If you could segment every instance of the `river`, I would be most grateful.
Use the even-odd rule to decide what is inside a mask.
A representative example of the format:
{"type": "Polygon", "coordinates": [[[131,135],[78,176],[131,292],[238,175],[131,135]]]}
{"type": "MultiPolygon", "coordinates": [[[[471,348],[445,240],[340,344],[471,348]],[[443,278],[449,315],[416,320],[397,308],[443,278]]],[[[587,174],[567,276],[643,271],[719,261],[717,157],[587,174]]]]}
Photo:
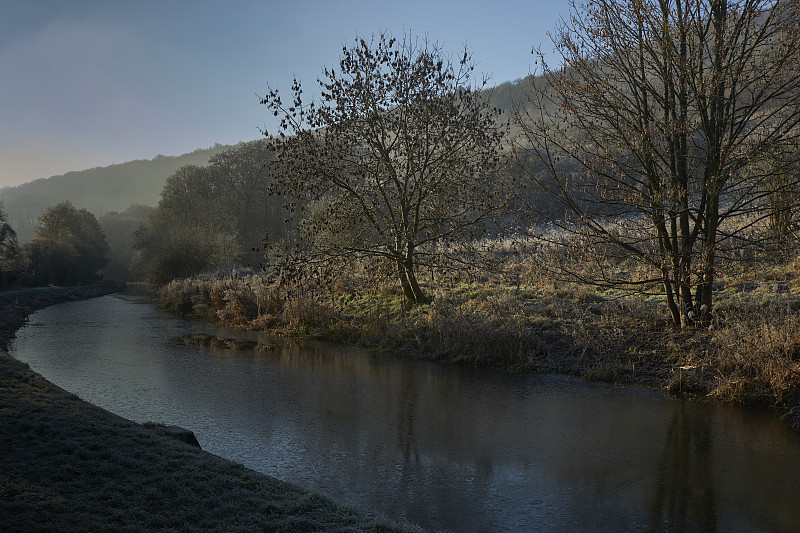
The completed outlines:
{"type": "Polygon", "coordinates": [[[173,423],[194,430],[203,449],[344,503],[430,528],[463,531],[800,531],[800,437],[786,429],[773,411],[675,399],[658,392],[588,383],[565,377],[539,376],[411,361],[358,349],[282,342],[253,333],[239,332],[167,314],[139,296],[116,295],[48,307],[34,313],[13,342],[10,353],[56,384],[90,402],[132,420],[173,423]],[[275,345],[261,350],[234,350],[186,345],[181,339],[192,333],[254,340],[275,345]]]}

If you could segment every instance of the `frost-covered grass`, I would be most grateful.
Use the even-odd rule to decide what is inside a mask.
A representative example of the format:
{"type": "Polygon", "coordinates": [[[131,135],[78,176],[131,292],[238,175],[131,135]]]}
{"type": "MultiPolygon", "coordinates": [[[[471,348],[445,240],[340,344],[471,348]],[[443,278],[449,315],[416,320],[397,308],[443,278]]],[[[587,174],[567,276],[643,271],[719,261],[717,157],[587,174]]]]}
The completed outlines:
{"type": "MultiPolygon", "coordinates": [[[[95,407],[51,384],[22,363],[0,351],[0,527],[2,531],[226,531],[383,531],[390,532],[421,531],[411,526],[401,526],[383,518],[337,504],[331,500],[258,473],[95,407]]],[[[101,295],[111,289],[81,287],[68,290],[54,289],[19,290],[0,294],[0,320],[13,322],[9,328],[0,329],[0,342],[7,343],[12,328],[21,325],[20,316],[55,302],[101,295]],[[9,313],[12,308],[22,313],[9,313]]]]}
{"type": "Polygon", "coordinates": [[[328,499],[255,472],[97,408],[54,386],[19,362],[0,351],[0,449],[3,453],[0,474],[0,522],[4,531],[300,531],[418,531],[335,503],[328,499]]]}
{"type": "MultiPolygon", "coordinates": [[[[389,280],[379,283],[351,273],[370,269],[348,269],[326,284],[298,283],[288,288],[273,277],[246,273],[229,273],[173,282],[162,289],[161,300],[165,307],[242,328],[264,330],[283,335],[310,335],[336,342],[357,343],[414,357],[446,362],[509,368],[524,371],[566,373],[614,383],[633,383],[736,402],[789,406],[800,403],[800,260],[762,259],[746,268],[721,270],[717,283],[715,319],[708,327],[682,330],[672,325],[656,284],[638,293],[567,282],[550,273],[560,265],[584,268],[565,246],[523,238],[480,242],[480,255],[472,269],[422,272],[430,303],[410,306],[403,299],[400,289],[389,280]]],[[[604,266],[624,276],[643,277],[647,274],[635,263],[609,261],[604,266]]]]}

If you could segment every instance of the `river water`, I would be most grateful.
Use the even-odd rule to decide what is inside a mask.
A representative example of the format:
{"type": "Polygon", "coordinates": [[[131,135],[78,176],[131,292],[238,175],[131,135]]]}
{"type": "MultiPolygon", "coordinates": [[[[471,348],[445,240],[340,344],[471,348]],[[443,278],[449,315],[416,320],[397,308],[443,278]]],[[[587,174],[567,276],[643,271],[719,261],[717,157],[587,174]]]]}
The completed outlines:
{"type": "Polygon", "coordinates": [[[276,342],[253,333],[237,332],[164,313],[139,296],[112,295],[92,300],[57,305],[35,312],[13,342],[11,353],[51,381],[90,402],[132,420],[173,423],[194,430],[203,449],[350,505],[431,528],[466,531],[800,531],[800,436],[788,431],[771,411],[673,399],[656,392],[587,383],[578,380],[421,363],[356,349],[287,343],[265,351],[226,350],[184,345],[179,338],[194,333],[276,342]]]}

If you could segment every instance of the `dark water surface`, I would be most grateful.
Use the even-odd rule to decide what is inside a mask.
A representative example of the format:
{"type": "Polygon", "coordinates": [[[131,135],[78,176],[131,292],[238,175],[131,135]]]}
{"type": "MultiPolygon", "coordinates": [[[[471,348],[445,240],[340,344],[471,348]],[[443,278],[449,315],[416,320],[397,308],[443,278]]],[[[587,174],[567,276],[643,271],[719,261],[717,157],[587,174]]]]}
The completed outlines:
{"type": "Polygon", "coordinates": [[[194,431],[204,449],[251,468],[355,506],[434,529],[470,531],[800,531],[800,437],[784,428],[775,412],[671,399],[659,393],[591,384],[566,378],[524,375],[413,362],[353,349],[286,345],[271,351],[236,351],[186,346],[174,339],[191,332],[259,339],[256,334],[235,332],[163,313],[139,297],[118,295],[50,307],[36,312],[14,341],[11,353],[53,382],[88,401],[130,419],[181,425],[194,431]]]}

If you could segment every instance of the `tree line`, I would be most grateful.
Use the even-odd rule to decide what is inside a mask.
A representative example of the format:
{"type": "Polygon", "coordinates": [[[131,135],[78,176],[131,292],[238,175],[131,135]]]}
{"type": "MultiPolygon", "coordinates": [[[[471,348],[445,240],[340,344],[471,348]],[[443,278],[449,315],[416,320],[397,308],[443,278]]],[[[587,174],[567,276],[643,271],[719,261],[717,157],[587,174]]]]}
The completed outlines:
{"type": "Polygon", "coordinates": [[[136,253],[135,260],[150,282],[159,286],[175,278],[186,277],[211,269],[236,265],[246,265],[259,270],[264,260],[264,242],[282,236],[286,226],[282,199],[273,194],[273,181],[268,165],[274,154],[264,140],[240,144],[211,158],[206,166],[190,165],[182,167],[168,177],[157,206],[134,232],[132,246],[136,253]]]}
{"type": "Polygon", "coordinates": [[[211,157],[231,147],[216,144],[212,147],[177,156],[167,156],[159,155],[149,160],[137,160],[108,166],[69,172],[63,175],[39,179],[13,187],[3,189],[0,195],[4,202],[9,223],[15,230],[20,240],[26,242],[33,238],[40,214],[47,208],[63,201],[71,201],[74,205],[86,208],[100,219],[103,214],[110,212],[122,212],[132,205],[145,205],[152,206],[156,204],[166,176],[187,164],[205,165],[211,157]]]}
{"type": "Polygon", "coordinates": [[[551,67],[536,49],[537,75],[515,83],[526,85],[526,101],[514,103],[509,114],[505,86],[495,106],[485,77],[478,76],[469,50],[453,56],[428,39],[381,34],[343,46],[339,64],[324,69],[315,87],[318,97],[309,99],[301,82],[294,79],[288,99],[270,88],[260,100],[280,124],[262,140],[243,144],[215,156],[207,166],[184,166],[168,178],[159,203],[133,233],[131,262],[155,284],[236,263],[263,266],[280,277],[321,276],[360,262],[398,285],[408,303],[428,300],[419,272],[469,267],[488,236],[530,240],[568,249],[576,261],[560,265],[551,273],[601,286],[660,293],[676,326],[706,325],[713,315],[715,281],[718,270],[749,254],[778,253],[796,239],[800,152],[800,33],[797,1],[738,0],[606,1],[571,2],[571,13],[552,36],[560,63],[551,67]],[[538,231],[544,221],[559,232],[538,231]]]}
{"type": "Polygon", "coordinates": [[[102,229],[94,215],[85,209],[78,209],[68,202],[62,202],[47,209],[40,217],[36,232],[32,241],[23,246],[18,242],[16,233],[8,223],[5,211],[0,202],[0,287],[16,284],[29,285],[69,285],[96,281],[100,270],[107,264],[109,247],[102,229]]]}
{"type": "Polygon", "coordinates": [[[410,303],[426,300],[414,274],[422,264],[444,265],[448,254],[498,228],[573,249],[578,266],[565,264],[557,273],[597,285],[660,292],[676,326],[707,325],[712,318],[716,271],[740,257],[784,249],[796,227],[800,146],[800,32],[797,1],[732,0],[608,1],[571,2],[571,14],[552,36],[561,64],[551,68],[541,51],[534,50],[540,74],[528,80],[527,101],[517,104],[512,122],[521,135],[509,137],[510,125],[490,102],[484,80],[473,78],[474,64],[468,51],[454,58],[426,40],[382,35],[344,47],[338,67],[323,69],[316,100],[305,99],[303,85],[295,79],[287,102],[272,89],[261,100],[281,122],[277,134],[268,137],[276,156],[272,164],[278,185],[287,196],[304,199],[308,208],[296,235],[305,253],[293,255],[302,263],[369,257],[380,259],[394,275],[410,303]],[[527,231],[533,220],[545,220],[560,230],[557,237],[527,231]],[[618,266],[625,262],[637,265],[635,274],[618,266]]]}
{"type": "Polygon", "coordinates": [[[157,286],[177,277],[186,277],[217,267],[246,264],[258,268],[264,259],[263,242],[268,234],[277,239],[286,226],[280,200],[271,194],[266,162],[272,157],[264,141],[255,141],[237,145],[213,156],[208,165],[184,165],[168,177],[156,208],[136,204],[121,212],[110,212],[97,217],[85,209],[78,209],[68,202],[62,202],[48,208],[38,217],[34,235],[28,244],[22,246],[0,203],[0,285],[62,285],[91,282],[101,277],[122,281],[148,280],[157,286]]]}

